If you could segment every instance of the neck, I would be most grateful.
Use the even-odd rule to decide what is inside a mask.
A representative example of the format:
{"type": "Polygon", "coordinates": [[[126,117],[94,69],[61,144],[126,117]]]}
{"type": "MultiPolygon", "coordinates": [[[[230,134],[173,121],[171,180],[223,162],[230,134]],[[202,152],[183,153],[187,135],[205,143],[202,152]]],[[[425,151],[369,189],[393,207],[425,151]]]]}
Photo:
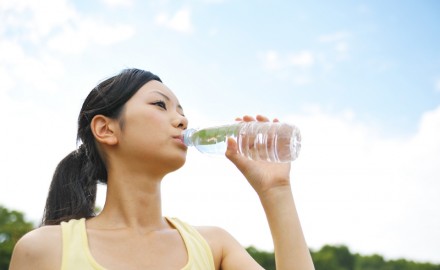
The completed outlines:
{"type": "Polygon", "coordinates": [[[120,174],[113,172],[109,172],[108,179],[106,200],[103,210],[99,216],[102,219],[106,219],[106,223],[115,228],[118,227],[131,228],[139,230],[149,230],[161,228],[166,224],[162,216],[161,201],[161,185],[162,177],[155,177],[142,174],[131,173],[126,171],[120,174]]]}

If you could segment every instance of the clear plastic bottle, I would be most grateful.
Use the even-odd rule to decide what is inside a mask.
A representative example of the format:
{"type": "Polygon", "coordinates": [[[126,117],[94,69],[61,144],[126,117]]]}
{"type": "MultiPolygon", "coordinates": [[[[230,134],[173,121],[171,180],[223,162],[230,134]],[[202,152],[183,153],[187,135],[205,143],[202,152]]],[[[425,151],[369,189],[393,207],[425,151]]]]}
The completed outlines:
{"type": "Polygon", "coordinates": [[[232,137],[237,141],[239,153],[253,160],[262,160],[270,162],[290,162],[294,160],[298,157],[301,146],[301,136],[298,128],[289,124],[277,122],[260,122],[255,121],[251,122],[241,122],[228,125],[210,127],[197,130],[195,129],[188,129],[183,132],[183,141],[186,146],[195,146],[200,152],[210,154],[225,154],[227,146],[227,138],[232,137]]]}

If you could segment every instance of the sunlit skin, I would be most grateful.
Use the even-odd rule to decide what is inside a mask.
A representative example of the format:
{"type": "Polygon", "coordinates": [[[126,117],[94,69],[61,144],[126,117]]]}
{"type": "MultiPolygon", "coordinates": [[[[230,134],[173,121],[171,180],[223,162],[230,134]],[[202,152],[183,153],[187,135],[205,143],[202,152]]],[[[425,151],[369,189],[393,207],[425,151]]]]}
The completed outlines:
{"type": "MultiPolygon", "coordinates": [[[[173,92],[163,84],[157,81],[149,81],[125,105],[121,119],[113,119],[100,115],[94,117],[91,124],[92,130],[101,154],[104,158],[108,173],[108,183],[106,200],[102,212],[97,216],[86,221],[86,225],[90,249],[94,259],[107,269],[180,269],[186,264],[188,257],[184,243],[178,232],[162,217],[161,200],[161,183],[164,176],[185,164],[187,148],[182,142],[180,134],[189,125],[182,108],[173,92]]],[[[251,161],[237,154],[237,143],[229,138],[226,156],[243,174],[258,195],[266,214],[274,242],[277,269],[286,270],[298,269],[303,270],[314,269],[307,246],[304,239],[294,203],[289,179],[290,163],[272,163],[251,161]]],[[[11,269],[39,269],[59,269],[61,264],[62,244],[59,225],[42,227],[28,234],[19,241],[14,252],[11,265],[11,269]]],[[[212,251],[216,269],[236,270],[241,269],[262,269],[248,254],[244,248],[227,232],[218,227],[196,227],[207,241],[212,251]]],[[[235,120],[242,121],[270,121],[264,116],[245,116],[235,120]]]]}

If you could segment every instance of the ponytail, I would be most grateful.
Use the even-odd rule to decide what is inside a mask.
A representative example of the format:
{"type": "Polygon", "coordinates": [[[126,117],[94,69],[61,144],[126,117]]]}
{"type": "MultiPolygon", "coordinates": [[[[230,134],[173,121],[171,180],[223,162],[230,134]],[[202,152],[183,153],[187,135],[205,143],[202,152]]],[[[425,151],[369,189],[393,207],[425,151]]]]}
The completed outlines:
{"type": "Polygon", "coordinates": [[[93,173],[89,175],[91,166],[89,158],[87,156],[85,147],[82,144],[79,149],[72,152],[59,163],[56,169],[50,186],[45,208],[42,225],[55,225],[59,224],[63,221],[67,221],[71,219],[88,218],[94,216],[94,212],[97,188],[97,180],[93,178],[93,173]]]}

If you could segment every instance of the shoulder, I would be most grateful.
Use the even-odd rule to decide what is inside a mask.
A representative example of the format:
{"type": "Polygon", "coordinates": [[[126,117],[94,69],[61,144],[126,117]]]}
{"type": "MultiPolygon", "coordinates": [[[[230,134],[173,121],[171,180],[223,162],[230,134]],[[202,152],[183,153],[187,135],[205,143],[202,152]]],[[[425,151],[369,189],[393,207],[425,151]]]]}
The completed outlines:
{"type": "Polygon", "coordinates": [[[218,252],[224,255],[227,251],[231,250],[244,249],[241,245],[229,232],[222,228],[213,226],[198,226],[200,227],[195,227],[198,232],[203,236],[213,250],[213,252],[218,252]]]}
{"type": "Polygon", "coordinates": [[[219,227],[207,226],[200,227],[195,227],[200,234],[205,238],[212,250],[216,266],[216,269],[262,269],[249,254],[245,249],[229,232],[224,229],[219,227]]]}
{"type": "Polygon", "coordinates": [[[62,245],[61,226],[59,225],[53,225],[51,226],[44,226],[34,230],[24,235],[17,243],[14,248],[13,255],[12,254],[10,269],[29,269],[30,267],[33,269],[59,269],[61,264],[62,245]]]}
{"type": "Polygon", "coordinates": [[[225,230],[222,228],[214,226],[196,226],[195,228],[211,245],[211,243],[216,244],[222,244],[226,243],[230,241],[235,241],[231,234],[230,234],[225,230]]]}

